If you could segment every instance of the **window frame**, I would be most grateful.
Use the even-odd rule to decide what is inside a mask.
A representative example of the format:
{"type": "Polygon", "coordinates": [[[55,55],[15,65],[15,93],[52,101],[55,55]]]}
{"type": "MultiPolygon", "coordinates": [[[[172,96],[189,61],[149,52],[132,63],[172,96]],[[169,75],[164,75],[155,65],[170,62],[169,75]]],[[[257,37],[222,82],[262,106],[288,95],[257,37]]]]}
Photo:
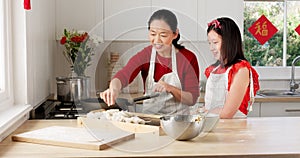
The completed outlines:
{"type": "Polygon", "coordinates": [[[9,0],[3,0],[0,5],[2,5],[0,7],[2,7],[1,12],[1,22],[2,26],[0,31],[2,35],[0,40],[1,42],[1,52],[3,52],[2,56],[4,61],[2,62],[3,66],[1,65],[4,75],[1,79],[4,87],[0,94],[0,110],[7,108],[13,104],[13,83],[12,64],[12,60],[11,41],[12,43],[11,34],[11,16],[12,16],[9,8],[11,7],[10,2],[9,0]]]}

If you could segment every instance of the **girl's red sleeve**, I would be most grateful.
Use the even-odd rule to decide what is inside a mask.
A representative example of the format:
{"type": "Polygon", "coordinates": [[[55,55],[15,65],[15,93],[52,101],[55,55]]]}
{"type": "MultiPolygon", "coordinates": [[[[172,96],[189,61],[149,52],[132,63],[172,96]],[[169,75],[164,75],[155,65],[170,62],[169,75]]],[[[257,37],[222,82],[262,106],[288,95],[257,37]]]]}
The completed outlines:
{"type": "Polygon", "coordinates": [[[256,70],[252,67],[248,61],[242,60],[242,61],[233,65],[231,70],[229,72],[228,87],[230,90],[230,86],[232,82],[232,78],[235,73],[241,68],[246,67],[250,70],[252,71],[252,75],[254,86],[254,94],[256,94],[256,92],[260,89],[259,80],[259,76],[256,70]]]}
{"type": "Polygon", "coordinates": [[[208,78],[211,72],[215,67],[211,65],[212,66],[210,66],[206,68],[204,73],[207,78],[208,78]]]}
{"type": "MultiPolygon", "coordinates": [[[[228,83],[228,88],[229,90],[232,82],[232,79],[236,72],[241,68],[246,67],[250,70],[251,70],[252,74],[253,83],[254,89],[254,94],[255,96],[257,92],[260,88],[258,76],[259,78],[259,76],[255,69],[252,67],[248,61],[242,60],[241,62],[234,64],[229,72],[228,83]]],[[[249,85],[244,96],[244,98],[239,108],[240,111],[247,115],[248,113],[248,103],[250,99],[250,83],[249,85]]]]}

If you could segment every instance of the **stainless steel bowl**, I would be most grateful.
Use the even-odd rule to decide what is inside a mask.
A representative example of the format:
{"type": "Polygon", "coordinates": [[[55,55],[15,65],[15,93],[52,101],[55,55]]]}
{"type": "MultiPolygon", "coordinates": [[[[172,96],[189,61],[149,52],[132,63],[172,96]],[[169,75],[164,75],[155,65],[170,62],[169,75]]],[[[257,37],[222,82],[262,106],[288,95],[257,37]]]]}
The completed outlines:
{"type": "Polygon", "coordinates": [[[164,116],[160,118],[160,123],[162,127],[162,128],[167,135],[177,140],[189,140],[194,138],[198,136],[201,132],[203,128],[205,120],[205,117],[206,116],[198,114],[200,115],[180,115],[168,116],[164,116]]]}

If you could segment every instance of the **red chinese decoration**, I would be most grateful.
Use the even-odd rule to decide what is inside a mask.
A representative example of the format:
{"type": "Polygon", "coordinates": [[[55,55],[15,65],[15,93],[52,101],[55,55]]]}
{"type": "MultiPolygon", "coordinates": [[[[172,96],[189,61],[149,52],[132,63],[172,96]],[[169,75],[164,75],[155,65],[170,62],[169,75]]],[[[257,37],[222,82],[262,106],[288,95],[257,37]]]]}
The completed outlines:
{"type": "Polygon", "coordinates": [[[300,23],[295,29],[295,30],[300,36],[300,23]]]}
{"type": "Polygon", "coordinates": [[[31,9],[31,5],[30,0],[24,0],[24,9],[29,10],[31,9]]]}
{"type": "Polygon", "coordinates": [[[251,34],[256,38],[261,45],[265,44],[265,42],[266,42],[278,31],[276,27],[263,15],[257,20],[257,21],[253,23],[253,25],[249,28],[248,29],[251,34]]]}

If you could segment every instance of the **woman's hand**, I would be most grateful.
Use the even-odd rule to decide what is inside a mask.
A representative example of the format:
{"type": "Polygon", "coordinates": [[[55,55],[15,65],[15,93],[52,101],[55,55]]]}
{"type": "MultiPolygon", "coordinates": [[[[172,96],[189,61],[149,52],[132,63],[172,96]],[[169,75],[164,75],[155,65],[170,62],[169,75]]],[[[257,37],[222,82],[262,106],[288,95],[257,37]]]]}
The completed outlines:
{"type": "Polygon", "coordinates": [[[170,93],[174,96],[176,100],[183,103],[183,104],[190,105],[194,105],[193,101],[193,97],[191,93],[186,91],[182,91],[182,90],[176,87],[169,84],[168,83],[161,80],[154,86],[154,92],[166,92],[170,93]]]}
{"type": "Polygon", "coordinates": [[[170,88],[171,84],[170,86],[169,84],[165,82],[160,80],[158,83],[156,83],[153,89],[154,92],[169,92],[170,93],[171,92],[170,88]]]}
{"type": "Polygon", "coordinates": [[[100,93],[100,98],[104,100],[103,101],[107,104],[108,104],[108,106],[114,105],[115,103],[116,98],[118,97],[121,90],[121,83],[119,79],[115,78],[110,82],[110,85],[108,89],[103,92],[100,93]]]}
{"type": "Polygon", "coordinates": [[[106,90],[105,91],[100,93],[100,98],[103,99],[104,102],[110,106],[115,104],[115,101],[119,94],[119,91],[115,89],[111,88],[110,88],[106,90]]]}

